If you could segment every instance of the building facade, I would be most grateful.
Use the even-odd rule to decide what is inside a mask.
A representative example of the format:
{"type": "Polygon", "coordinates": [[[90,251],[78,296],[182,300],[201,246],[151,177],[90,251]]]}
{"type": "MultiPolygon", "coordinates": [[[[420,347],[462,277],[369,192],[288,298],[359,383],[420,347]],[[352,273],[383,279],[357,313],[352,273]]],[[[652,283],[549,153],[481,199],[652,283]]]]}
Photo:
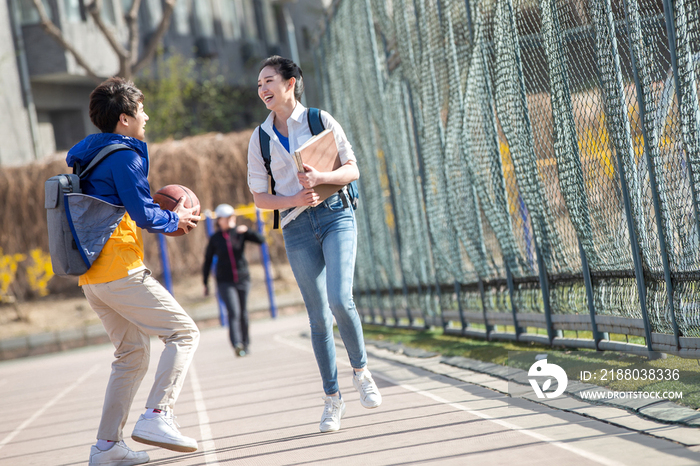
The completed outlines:
{"type": "MultiPolygon", "coordinates": [[[[88,108],[89,95],[96,83],[66,50],[42,29],[39,16],[31,0],[0,0],[0,74],[2,81],[2,100],[6,110],[0,130],[0,165],[9,166],[40,160],[58,150],[66,150],[86,135],[98,131],[89,121],[88,108]]],[[[253,85],[257,76],[257,65],[262,58],[271,54],[279,54],[296,58],[304,69],[308,86],[313,80],[313,60],[309,36],[332,0],[176,0],[170,25],[161,42],[164,56],[178,54],[186,58],[215,59],[223,76],[232,85],[253,85]]],[[[86,9],[87,0],[42,0],[46,11],[67,40],[79,51],[100,78],[112,76],[119,72],[118,57],[86,9]]],[[[101,17],[122,44],[128,40],[128,30],[124,17],[134,0],[102,0],[101,17]]],[[[163,17],[162,0],[141,0],[138,17],[139,25],[139,48],[141,53],[163,17]]]]}

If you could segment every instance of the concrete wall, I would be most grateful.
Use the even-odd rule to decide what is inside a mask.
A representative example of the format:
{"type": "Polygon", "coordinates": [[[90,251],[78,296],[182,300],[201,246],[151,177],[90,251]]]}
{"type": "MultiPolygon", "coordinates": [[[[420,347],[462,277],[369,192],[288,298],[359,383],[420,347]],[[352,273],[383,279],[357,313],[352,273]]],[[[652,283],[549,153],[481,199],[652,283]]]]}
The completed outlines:
{"type": "Polygon", "coordinates": [[[2,110],[0,118],[0,165],[21,165],[34,160],[34,154],[27,110],[24,103],[17,58],[14,43],[8,7],[6,2],[0,1],[0,109],[2,110]]]}

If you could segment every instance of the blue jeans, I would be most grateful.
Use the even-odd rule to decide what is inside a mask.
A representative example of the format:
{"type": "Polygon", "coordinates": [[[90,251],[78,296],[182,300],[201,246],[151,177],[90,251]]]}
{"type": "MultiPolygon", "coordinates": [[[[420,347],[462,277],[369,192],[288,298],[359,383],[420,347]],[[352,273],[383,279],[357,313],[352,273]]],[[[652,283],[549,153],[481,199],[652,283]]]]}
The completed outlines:
{"type": "Polygon", "coordinates": [[[333,317],[335,317],[341,337],[345,345],[352,367],[356,369],[365,368],[367,361],[361,322],[353,301],[352,288],[356,255],[357,237],[354,213],[352,207],[344,208],[340,194],[335,194],[316,207],[307,209],[283,229],[287,256],[304,301],[310,321],[312,345],[322,378],[324,391],[327,395],[338,392],[336,357],[333,329],[333,317]]]}

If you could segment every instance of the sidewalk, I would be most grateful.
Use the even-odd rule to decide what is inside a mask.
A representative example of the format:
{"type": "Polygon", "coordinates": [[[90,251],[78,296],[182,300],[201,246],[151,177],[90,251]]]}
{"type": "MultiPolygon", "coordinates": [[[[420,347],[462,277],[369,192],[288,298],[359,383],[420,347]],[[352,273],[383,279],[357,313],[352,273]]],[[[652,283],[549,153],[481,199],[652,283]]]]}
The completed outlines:
{"type": "MultiPolygon", "coordinates": [[[[0,361],[30,356],[34,356],[99,344],[108,343],[109,339],[101,322],[96,324],[52,332],[45,332],[10,338],[0,339],[0,361]]],[[[214,325],[219,325],[219,309],[215,299],[200,305],[187,306],[186,310],[200,327],[208,327],[214,325]]],[[[297,288],[285,293],[276,294],[275,301],[278,314],[284,314],[303,311],[303,301],[297,288]]],[[[249,302],[249,314],[251,320],[270,317],[270,303],[266,293],[259,293],[250,297],[249,302]]]]}
{"type": "MultiPolygon", "coordinates": [[[[577,383],[570,383],[566,391],[569,402],[560,397],[553,400],[539,400],[530,392],[526,373],[520,370],[475,360],[459,357],[444,358],[422,350],[379,341],[367,341],[368,348],[394,355],[405,356],[415,361],[412,365],[423,367],[422,361],[437,357],[440,367],[450,366],[491,377],[494,382],[481,386],[510,396],[508,383],[519,383],[526,399],[558,409],[584,413],[588,416],[637,431],[650,433],[649,429],[655,430],[657,425],[684,425],[695,429],[694,434],[700,439],[700,411],[696,411],[666,400],[639,401],[611,400],[589,401],[582,400],[578,393],[582,390],[601,389],[593,385],[577,383]],[[633,416],[620,416],[618,412],[625,412],[633,416]],[[603,409],[612,407],[613,411],[603,409]]],[[[45,354],[110,343],[101,323],[85,327],[0,340],[0,361],[5,360],[45,354]]],[[[206,303],[190,306],[186,309],[201,329],[220,327],[217,301],[211,300],[206,303]]],[[[275,297],[278,315],[282,316],[304,312],[303,301],[296,287],[275,297]]],[[[270,318],[269,301],[266,294],[258,293],[249,302],[251,325],[255,326],[255,321],[270,318]]],[[[689,445],[685,436],[677,438],[672,435],[668,439],[689,445]]]]}
{"type": "MultiPolygon", "coordinates": [[[[124,432],[128,446],[149,452],[152,465],[298,465],[497,464],[654,465],[661,464],[688,465],[700,463],[700,436],[697,429],[652,423],[617,408],[601,408],[580,403],[565,410],[503,395],[504,380],[444,363],[440,357],[416,358],[368,345],[369,364],[385,400],[380,408],[369,410],[362,408],[351,381],[351,372],[343,346],[338,346],[339,383],[348,408],[339,433],[319,434],[318,425],[323,408],[320,379],[308,335],[308,320],[303,313],[252,322],[251,356],[235,358],[225,328],[211,327],[202,331],[202,339],[175,410],[182,432],[199,440],[199,451],[187,455],[139,444],[129,438],[150,388],[162,344],[153,339],[151,368],[138,392],[124,432]],[[618,426],[626,419],[646,433],[618,426]],[[604,422],[591,417],[598,410],[608,415],[604,422]]],[[[114,349],[107,343],[53,354],[0,362],[0,412],[4,413],[0,433],[0,465],[72,466],[85,464],[95,435],[114,349]]]]}

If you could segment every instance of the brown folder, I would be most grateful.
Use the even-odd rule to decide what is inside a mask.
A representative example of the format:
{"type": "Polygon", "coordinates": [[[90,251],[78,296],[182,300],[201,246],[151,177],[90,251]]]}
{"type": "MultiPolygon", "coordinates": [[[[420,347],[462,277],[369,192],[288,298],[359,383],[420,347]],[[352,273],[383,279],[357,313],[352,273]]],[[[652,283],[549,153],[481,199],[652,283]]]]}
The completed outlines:
{"type": "MultiPolygon", "coordinates": [[[[321,172],[330,172],[340,167],[341,163],[337,146],[333,133],[331,129],[327,129],[322,132],[312,137],[296,150],[294,154],[294,158],[299,172],[304,172],[303,164],[308,165],[321,172]]],[[[317,192],[323,201],[339,190],[342,189],[343,185],[324,184],[313,187],[314,191],[317,192]]]]}

